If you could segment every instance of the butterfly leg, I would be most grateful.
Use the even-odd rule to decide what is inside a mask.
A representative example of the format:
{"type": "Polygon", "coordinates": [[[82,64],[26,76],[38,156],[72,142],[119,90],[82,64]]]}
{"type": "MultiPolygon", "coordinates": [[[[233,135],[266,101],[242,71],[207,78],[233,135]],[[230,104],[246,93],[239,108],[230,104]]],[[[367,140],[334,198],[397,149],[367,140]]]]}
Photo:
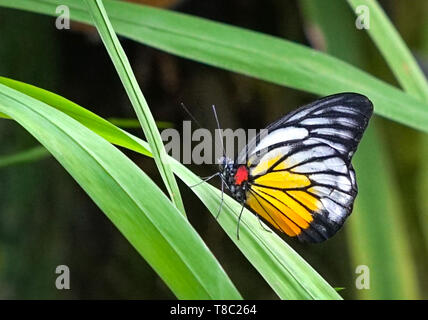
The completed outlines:
{"type": "Polygon", "coordinates": [[[246,203],[242,202],[242,205],[240,213],[238,217],[237,230],[237,240],[239,240],[239,229],[241,218],[243,212],[244,206],[244,204],[246,203]]]}
{"type": "Polygon", "coordinates": [[[264,231],[271,233],[272,231],[264,227],[261,220],[259,215],[257,215],[258,220],[261,227],[264,231]]]}
{"type": "Polygon", "coordinates": [[[216,219],[218,219],[219,216],[222,209],[223,204],[224,200],[224,182],[222,179],[221,184],[221,201],[218,211],[216,215],[216,219]]]}
{"type": "Polygon", "coordinates": [[[206,182],[211,179],[214,178],[214,177],[219,175],[219,173],[216,173],[212,175],[207,177],[200,177],[202,180],[197,183],[188,187],[192,188],[195,187],[205,182],[206,182]]]}

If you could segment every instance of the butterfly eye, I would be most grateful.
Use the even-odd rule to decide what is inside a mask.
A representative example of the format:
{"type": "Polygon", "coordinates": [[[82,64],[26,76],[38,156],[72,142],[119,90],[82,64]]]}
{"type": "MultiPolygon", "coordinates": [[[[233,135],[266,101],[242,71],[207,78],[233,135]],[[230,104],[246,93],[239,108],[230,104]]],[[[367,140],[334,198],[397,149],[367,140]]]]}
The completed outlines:
{"type": "Polygon", "coordinates": [[[226,158],[222,156],[222,157],[219,158],[218,161],[217,160],[219,166],[220,172],[223,172],[226,166],[227,162],[226,163],[226,158]]]}

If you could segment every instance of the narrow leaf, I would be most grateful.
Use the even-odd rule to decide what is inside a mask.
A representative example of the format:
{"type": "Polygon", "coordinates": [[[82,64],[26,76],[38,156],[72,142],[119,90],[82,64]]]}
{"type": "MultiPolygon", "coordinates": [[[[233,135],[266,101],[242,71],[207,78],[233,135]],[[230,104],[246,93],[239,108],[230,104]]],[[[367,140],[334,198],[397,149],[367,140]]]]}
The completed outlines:
{"type": "MultiPolygon", "coordinates": [[[[369,97],[375,105],[376,114],[428,133],[428,105],[394,87],[351,65],[331,56],[289,41],[255,32],[187,15],[120,1],[104,0],[105,6],[116,32],[131,39],[174,54],[228,70],[237,72],[264,80],[321,95],[348,91],[359,92],[369,97]]],[[[59,4],[69,6],[72,20],[91,23],[91,19],[83,2],[72,0],[0,0],[0,6],[16,8],[55,16],[55,9],[59,4]]]]}
{"type": "Polygon", "coordinates": [[[185,211],[178,186],[173,173],[170,167],[164,147],[154,119],[136,79],[126,55],[115,33],[104,8],[102,0],[87,0],[86,2],[90,10],[94,22],[116,69],[132,104],[153,152],[154,158],[161,175],[168,190],[170,196],[177,208],[185,215],[185,211]]]}
{"type": "Polygon", "coordinates": [[[365,7],[369,15],[369,29],[366,30],[382,54],[397,79],[403,87],[405,91],[425,102],[428,102],[428,83],[426,78],[400,35],[376,0],[347,0],[356,13],[359,8],[365,7]]]}
{"type": "Polygon", "coordinates": [[[108,142],[69,116],[37,100],[4,85],[0,84],[0,111],[17,121],[31,134],[42,143],[73,177],[128,240],[161,277],[178,298],[187,299],[241,299],[239,294],[217,261],[193,228],[149,177],[122,153],[108,142]]]}
{"type": "MultiPolygon", "coordinates": [[[[268,229],[268,226],[261,227],[257,218],[246,209],[243,215],[240,228],[241,237],[238,241],[236,237],[237,215],[241,209],[241,205],[225,194],[225,204],[218,220],[221,226],[232,240],[278,295],[281,299],[341,299],[334,289],[310,266],[276,234],[267,232],[263,228],[268,229]]],[[[119,141],[121,146],[141,153],[145,155],[150,155],[148,144],[142,140],[113,126],[116,130],[112,130],[112,125],[98,116],[83,108],[59,96],[26,84],[9,80],[6,85],[17,88],[25,93],[29,91],[33,97],[45,99],[49,97],[51,107],[58,109],[80,121],[84,119],[84,124],[89,128],[94,127],[93,123],[99,124],[96,132],[109,141],[119,141]],[[84,111],[85,117],[78,116],[84,111]],[[136,149],[135,144],[141,146],[136,149]],[[57,104],[63,104],[65,107],[57,104]],[[114,136],[118,135],[120,139],[114,136]]],[[[213,216],[216,216],[220,203],[220,191],[207,183],[191,188],[208,208],[213,216]]],[[[177,161],[171,158],[172,170],[189,186],[202,182],[199,178],[177,161]]],[[[6,82],[6,78],[0,78],[0,82],[6,82]]]]}

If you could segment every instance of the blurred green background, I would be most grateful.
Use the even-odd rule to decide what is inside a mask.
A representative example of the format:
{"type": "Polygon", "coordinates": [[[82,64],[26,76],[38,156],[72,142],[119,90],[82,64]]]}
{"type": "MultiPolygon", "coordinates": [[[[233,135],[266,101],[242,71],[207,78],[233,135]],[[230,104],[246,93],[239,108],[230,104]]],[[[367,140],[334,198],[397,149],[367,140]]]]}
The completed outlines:
{"type": "MultiPolygon", "coordinates": [[[[166,286],[59,164],[51,157],[39,161],[0,167],[0,299],[65,299],[69,298],[158,299],[175,297],[166,286]],[[55,286],[55,267],[62,264],[67,265],[71,273],[71,290],[57,290],[55,286]]],[[[285,238],[333,287],[344,288],[339,293],[346,299],[371,298],[428,298],[428,279],[425,271],[428,267],[428,203],[424,194],[428,186],[428,137],[422,133],[376,116],[356,156],[357,178],[362,181],[355,211],[341,232],[327,242],[316,245],[305,245],[285,238]],[[356,290],[357,265],[367,265],[371,272],[371,289],[356,290]],[[378,228],[395,230],[386,240],[377,238],[378,228]]],[[[103,117],[133,117],[133,111],[104,47],[94,29],[80,24],[72,24],[71,30],[56,30],[54,18],[0,7],[0,75],[33,84],[59,94],[87,108],[103,117]]],[[[216,126],[209,107],[215,103],[222,128],[261,128],[298,106],[314,100],[316,96],[183,59],[125,39],[121,39],[155,119],[170,122],[178,129],[189,118],[180,106],[183,101],[202,125],[212,130],[216,126]]],[[[399,85],[381,55],[364,30],[356,30],[354,14],[346,2],[338,0],[276,1],[183,0],[179,1],[145,1],[175,10],[277,36],[325,51],[357,66],[394,85],[399,85]]],[[[218,259],[245,299],[277,299],[276,295],[228,238],[202,204],[185,186],[180,184],[189,219],[218,259]]],[[[428,2],[423,0],[413,1],[411,7],[406,0],[379,2],[424,70],[428,71],[428,2]]],[[[0,158],[37,146],[36,141],[13,121],[0,120],[0,158]]],[[[158,183],[160,178],[152,160],[132,153],[125,152],[158,183]]],[[[191,166],[191,170],[202,176],[210,175],[217,169],[214,165],[191,166]]],[[[141,130],[132,130],[133,134],[140,135],[141,130]]]]}

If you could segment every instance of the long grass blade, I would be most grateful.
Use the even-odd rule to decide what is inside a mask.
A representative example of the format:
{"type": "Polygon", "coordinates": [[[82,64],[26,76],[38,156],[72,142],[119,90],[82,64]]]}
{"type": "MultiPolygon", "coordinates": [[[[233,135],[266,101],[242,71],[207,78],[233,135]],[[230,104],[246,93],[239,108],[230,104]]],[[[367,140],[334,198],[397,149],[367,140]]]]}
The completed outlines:
{"type": "MultiPolygon", "coordinates": [[[[383,141],[377,134],[377,122],[373,120],[363,138],[355,157],[354,163],[359,187],[359,193],[357,197],[354,212],[350,218],[348,230],[353,270],[349,271],[359,277],[356,273],[358,266],[368,266],[369,288],[358,288],[354,284],[352,292],[361,298],[380,299],[406,299],[418,297],[415,265],[415,261],[411,254],[410,240],[404,226],[402,213],[403,205],[397,191],[397,183],[394,179],[383,141]]],[[[339,0],[327,0],[322,3],[304,0],[307,16],[322,34],[328,52],[343,59],[359,65],[365,65],[363,49],[355,27],[352,14],[346,4],[339,0]],[[341,30],[342,41],[338,45],[336,31],[341,30]],[[332,11],[343,19],[338,20],[331,20],[332,11]]]]}
{"type": "Polygon", "coordinates": [[[409,49],[396,29],[379,4],[376,0],[347,0],[356,13],[358,8],[364,7],[368,10],[370,22],[369,27],[367,31],[385,59],[395,76],[405,91],[425,102],[428,102],[428,81],[411,53],[409,49]]]}
{"type": "MultiPolygon", "coordinates": [[[[258,219],[247,210],[243,213],[240,240],[236,240],[236,228],[237,218],[241,205],[229,197],[225,195],[225,204],[218,220],[221,226],[242,252],[268,283],[280,298],[285,299],[341,299],[340,295],[306,262],[275,233],[270,233],[261,228],[258,219]]],[[[61,111],[85,125],[89,128],[96,128],[98,134],[113,143],[117,143],[121,146],[150,156],[149,145],[142,140],[114,126],[100,117],[60,96],[24,83],[0,77],[0,83],[4,81],[9,87],[17,89],[24,93],[30,93],[34,98],[49,102],[50,106],[61,111]],[[135,144],[141,146],[136,149],[135,144]],[[84,114],[83,118],[80,114],[84,114]]],[[[192,189],[207,207],[213,216],[217,215],[220,202],[219,190],[206,183],[202,183],[192,189]]],[[[188,186],[202,182],[200,178],[195,175],[177,161],[171,158],[171,164],[174,171],[188,186]]]]}
{"type": "MultiPolygon", "coordinates": [[[[402,38],[382,8],[376,0],[366,1],[368,0],[348,0],[349,5],[356,11],[363,6],[370,15],[370,26],[367,32],[385,59],[393,73],[405,91],[421,101],[428,102],[428,82],[425,75],[402,38]],[[385,37],[386,33],[389,36],[385,37]]],[[[428,228],[425,228],[428,222],[427,215],[423,213],[426,212],[426,201],[423,199],[420,206],[420,211],[419,218],[426,241],[428,240],[428,228]]],[[[421,147],[419,151],[421,154],[421,167],[426,166],[426,160],[424,156],[428,142],[428,137],[424,135],[420,137],[421,143],[421,147]]],[[[423,186],[426,182],[426,176],[423,170],[420,176],[423,186]]],[[[409,265],[410,261],[405,264],[409,265]]],[[[411,282],[415,286],[414,281],[411,282]]]]}
{"type": "Polygon", "coordinates": [[[49,154],[45,148],[40,146],[36,146],[27,150],[22,151],[15,154],[7,155],[1,155],[0,158],[0,168],[9,166],[23,163],[36,161],[47,157],[49,154]]]}
{"type": "Polygon", "coordinates": [[[240,295],[216,259],[187,220],[148,176],[143,172],[128,158],[111,144],[66,114],[18,91],[4,85],[0,84],[0,111],[11,117],[42,143],[73,177],[106,215],[161,277],[178,298],[187,299],[241,299],[240,295]]]}
{"type": "MultiPolygon", "coordinates": [[[[116,32],[131,39],[180,56],[275,83],[321,95],[347,91],[356,91],[366,95],[374,102],[376,113],[390,119],[428,133],[428,105],[394,87],[351,65],[331,56],[282,39],[247,30],[226,25],[187,15],[119,1],[104,0],[105,6],[116,32]]],[[[0,6],[15,8],[52,15],[58,5],[69,5],[72,19],[80,22],[91,23],[91,19],[83,2],[71,0],[0,0],[0,6]]]]}
{"type": "Polygon", "coordinates": [[[155,161],[172,200],[175,205],[184,216],[185,211],[178,186],[169,164],[165,149],[154,119],[136,79],[126,55],[116,35],[105,10],[102,0],[87,0],[86,2],[91,13],[94,23],[97,28],[107,50],[132,104],[148,141],[153,151],[155,161]]]}

